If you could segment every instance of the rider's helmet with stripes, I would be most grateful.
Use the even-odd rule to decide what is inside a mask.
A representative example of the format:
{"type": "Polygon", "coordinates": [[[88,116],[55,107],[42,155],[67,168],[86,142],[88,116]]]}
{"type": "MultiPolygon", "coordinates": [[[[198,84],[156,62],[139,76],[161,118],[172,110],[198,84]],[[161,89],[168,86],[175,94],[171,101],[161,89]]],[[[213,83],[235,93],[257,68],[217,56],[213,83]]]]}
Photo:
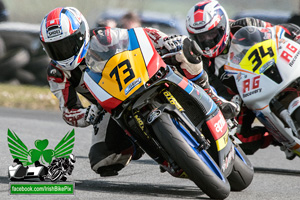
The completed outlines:
{"type": "Polygon", "coordinates": [[[73,70],[81,63],[85,56],[89,45],[89,40],[90,40],[88,23],[84,17],[78,9],[71,7],[60,7],[54,9],[47,14],[42,21],[40,29],[40,39],[43,47],[46,52],[50,58],[54,61],[64,70],[73,70]]]}
{"type": "Polygon", "coordinates": [[[201,49],[204,56],[207,57],[212,58],[220,55],[225,48],[229,40],[230,33],[229,20],[225,10],[219,3],[218,1],[212,0],[202,1],[193,6],[189,11],[187,15],[186,22],[186,28],[191,38],[191,39],[195,40],[201,49]]]}

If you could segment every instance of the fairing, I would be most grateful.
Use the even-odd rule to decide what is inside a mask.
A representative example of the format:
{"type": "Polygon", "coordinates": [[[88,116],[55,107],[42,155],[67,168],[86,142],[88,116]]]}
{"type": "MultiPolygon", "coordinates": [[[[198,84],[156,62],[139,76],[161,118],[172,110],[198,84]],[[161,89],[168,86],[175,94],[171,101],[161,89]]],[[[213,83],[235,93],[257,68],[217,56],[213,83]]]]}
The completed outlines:
{"type": "MultiPolygon", "coordinates": [[[[257,117],[260,121],[277,140],[291,149],[300,156],[300,140],[296,137],[291,128],[286,126],[282,117],[271,108],[273,100],[277,98],[280,93],[289,88],[295,82],[299,79],[300,69],[300,44],[285,37],[285,30],[279,26],[269,28],[247,27],[242,28],[234,35],[229,52],[228,64],[224,67],[228,75],[233,75],[240,95],[243,101],[248,108],[254,111],[257,117]]],[[[288,110],[288,106],[284,109],[288,110]]]]}
{"type": "MultiPolygon", "coordinates": [[[[117,46],[117,53],[105,59],[100,58],[98,63],[93,57],[88,64],[90,69],[85,74],[85,81],[90,89],[96,93],[92,94],[97,98],[102,107],[109,112],[116,107],[134,93],[144,86],[144,85],[157,71],[159,67],[166,67],[166,66],[150,41],[149,37],[142,28],[137,28],[126,31],[128,35],[128,43],[122,43],[122,46],[117,46]]],[[[99,44],[92,44],[98,42],[98,40],[92,40],[90,46],[96,46],[99,44]]]]}

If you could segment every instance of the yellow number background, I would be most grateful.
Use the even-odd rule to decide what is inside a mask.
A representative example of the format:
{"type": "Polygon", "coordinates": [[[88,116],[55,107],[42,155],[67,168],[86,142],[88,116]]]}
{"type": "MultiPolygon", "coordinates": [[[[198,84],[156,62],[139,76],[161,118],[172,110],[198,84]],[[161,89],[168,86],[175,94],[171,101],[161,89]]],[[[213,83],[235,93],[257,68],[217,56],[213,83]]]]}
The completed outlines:
{"type": "Polygon", "coordinates": [[[149,78],[143,57],[140,48],[130,51],[125,51],[115,55],[107,62],[102,73],[102,77],[99,83],[99,85],[111,95],[116,98],[123,101],[127,98],[145,83],[149,78]],[[135,77],[125,84],[124,80],[130,75],[128,71],[124,73],[128,66],[125,65],[120,68],[117,67],[119,63],[124,62],[127,58],[131,65],[131,67],[134,73],[135,77]],[[142,81],[136,86],[125,96],[125,90],[128,85],[140,77],[142,81]],[[114,75],[110,78],[110,74],[116,66],[118,69],[118,73],[120,78],[120,82],[122,85],[122,89],[120,92],[118,83],[116,80],[116,76],[114,75]]]}
{"type": "Polygon", "coordinates": [[[276,63],[277,59],[277,58],[275,41],[271,40],[267,40],[256,44],[249,49],[244,57],[240,63],[241,68],[242,68],[249,71],[253,71],[254,68],[257,63],[253,61],[256,59],[260,59],[261,63],[259,67],[253,72],[260,75],[259,70],[259,69],[271,59],[273,58],[276,63]],[[274,56],[271,57],[269,54],[262,56],[260,50],[259,52],[259,47],[261,47],[262,45],[264,52],[268,52],[269,50],[267,49],[271,47],[273,52],[274,52],[274,56]],[[256,51],[259,53],[259,57],[253,56],[249,61],[249,56],[255,51],[256,51]]]}

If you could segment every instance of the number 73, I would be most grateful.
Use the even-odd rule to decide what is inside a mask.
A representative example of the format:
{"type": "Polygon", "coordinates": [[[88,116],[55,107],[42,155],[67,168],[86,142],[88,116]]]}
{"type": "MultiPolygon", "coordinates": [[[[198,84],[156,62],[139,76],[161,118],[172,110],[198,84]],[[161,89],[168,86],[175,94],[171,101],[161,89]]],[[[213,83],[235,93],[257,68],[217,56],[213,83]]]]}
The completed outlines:
{"type": "Polygon", "coordinates": [[[110,74],[111,79],[114,75],[116,78],[116,80],[118,84],[120,92],[123,88],[122,86],[121,79],[122,79],[125,85],[135,77],[135,75],[133,71],[130,63],[128,59],[126,59],[126,60],[120,63],[115,67],[113,69],[110,74]],[[121,72],[123,73],[119,74],[119,70],[117,69],[121,69],[124,65],[125,66],[127,67],[121,72]],[[127,71],[129,73],[126,77],[127,71]]]}

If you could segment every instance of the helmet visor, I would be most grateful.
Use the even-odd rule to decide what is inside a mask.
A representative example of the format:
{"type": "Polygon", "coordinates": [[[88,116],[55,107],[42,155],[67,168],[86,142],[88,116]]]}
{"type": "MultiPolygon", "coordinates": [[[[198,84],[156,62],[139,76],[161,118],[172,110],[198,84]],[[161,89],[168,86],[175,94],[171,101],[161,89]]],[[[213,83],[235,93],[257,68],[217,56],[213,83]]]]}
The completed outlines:
{"type": "Polygon", "coordinates": [[[86,35],[86,29],[85,24],[83,21],[80,25],[79,29],[74,32],[74,33],[63,39],[53,42],[45,42],[41,41],[43,47],[47,53],[50,58],[56,61],[60,61],[68,59],[78,54],[81,48],[84,43],[86,35]]]}
{"type": "Polygon", "coordinates": [[[218,44],[222,39],[225,33],[226,25],[225,27],[226,21],[225,17],[223,17],[218,25],[212,29],[208,31],[202,33],[196,34],[190,34],[191,38],[191,39],[195,40],[202,50],[212,49],[213,48],[218,45],[218,44]]]}

